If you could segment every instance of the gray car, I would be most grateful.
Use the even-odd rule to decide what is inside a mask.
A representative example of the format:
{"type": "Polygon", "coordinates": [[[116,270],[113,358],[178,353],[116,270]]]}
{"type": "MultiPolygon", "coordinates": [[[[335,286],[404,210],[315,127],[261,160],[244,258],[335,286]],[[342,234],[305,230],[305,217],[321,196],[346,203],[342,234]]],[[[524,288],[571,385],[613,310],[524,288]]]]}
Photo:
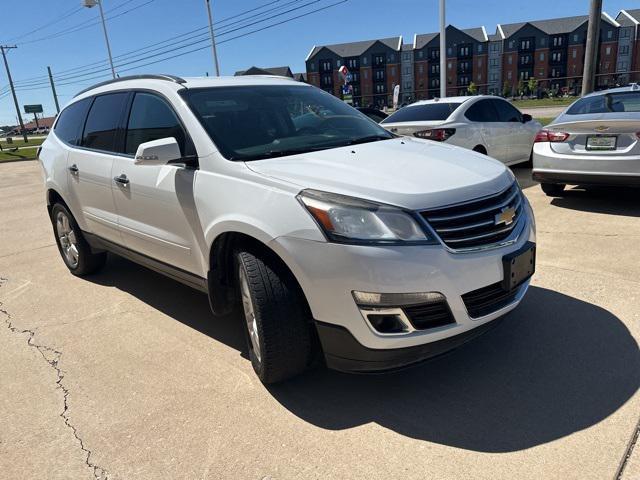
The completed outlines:
{"type": "Polygon", "coordinates": [[[561,196],[567,184],[640,186],[640,86],[634,83],[630,86],[600,91],[585,96],[573,103],[550,124],[536,136],[533,152],[533,179],[540,182],[543,190],[549,196],[561,196]]]}

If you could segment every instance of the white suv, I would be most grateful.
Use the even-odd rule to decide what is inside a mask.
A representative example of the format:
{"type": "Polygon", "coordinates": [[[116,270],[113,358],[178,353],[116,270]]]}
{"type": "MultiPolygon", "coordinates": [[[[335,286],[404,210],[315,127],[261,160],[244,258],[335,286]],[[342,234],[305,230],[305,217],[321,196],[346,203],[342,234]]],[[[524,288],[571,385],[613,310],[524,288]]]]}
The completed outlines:
{"type": "Polygon", "coordinates": [[[375,372],[407,366],[453,348],[488,329],[492,321],[513,309],[525,295],[535,264],[535,230],[532,212],[512,173],[499,162],[467,150],[414,138],[396,137],[348,105],[317,88],[283,78],[263,76],[183,79],[171,76],[147,75],[104,82],[80,93],[61,112],[39,155],[45,174],[47,204],[62,258],[73,275],[88,275],[104,265],[108,250],[208,293],[214,315],[229,313],[236,306],[244,311],[249,353],[254,368],[262,382],[271,383],[294,376],[319,361],[342,371],[375,372]]]}

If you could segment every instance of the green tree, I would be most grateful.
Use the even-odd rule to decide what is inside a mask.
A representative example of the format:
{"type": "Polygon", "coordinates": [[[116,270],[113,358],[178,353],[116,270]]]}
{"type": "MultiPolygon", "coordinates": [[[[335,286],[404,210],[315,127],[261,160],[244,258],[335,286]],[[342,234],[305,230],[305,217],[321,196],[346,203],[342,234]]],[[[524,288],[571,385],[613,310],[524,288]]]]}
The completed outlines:
{"type": "Polygon", "coordinates": [[[505,97],[509,97],[511,94],[511,85],[509,81],[507,79],[503,84],[502,92],[502,96],[505,97]]]}
{"type": "Polygon", "coordinates": [[[467,90],[470,95],[476,95],[478,90],[476,84],[473,82],[472,82],[468,85],[467,90]]]}
{"type": "Polygon", "coordinates": [[[528,80],[527,85],[529,92],[530,96],[535,94],[537,89],[538,83],[537,79],[532,77],[528,80]]]}

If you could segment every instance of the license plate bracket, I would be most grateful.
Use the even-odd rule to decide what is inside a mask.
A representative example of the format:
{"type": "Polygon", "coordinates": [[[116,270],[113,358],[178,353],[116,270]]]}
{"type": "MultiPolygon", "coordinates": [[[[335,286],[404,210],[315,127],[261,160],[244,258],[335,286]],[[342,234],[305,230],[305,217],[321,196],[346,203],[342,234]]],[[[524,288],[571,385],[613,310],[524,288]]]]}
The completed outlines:
{"type": "Polygon", "coordinates": [[[531,277],[535,273],[536,253],[536,244],[532,242],[527,242],[523,247],[516,251],[504,256],[502,260],[504,276],[503,278],[502,287],[505,291],[510,291],[514,289],[531,277]]]}
{"type": "Polygon", "coordinates": [[[594,136],[588,136],[586,144],[586,150],[594,151],[592,150],[600,151],[615,150],[617,142],[617,136],[608,136],[596,135],[594,136]]]}

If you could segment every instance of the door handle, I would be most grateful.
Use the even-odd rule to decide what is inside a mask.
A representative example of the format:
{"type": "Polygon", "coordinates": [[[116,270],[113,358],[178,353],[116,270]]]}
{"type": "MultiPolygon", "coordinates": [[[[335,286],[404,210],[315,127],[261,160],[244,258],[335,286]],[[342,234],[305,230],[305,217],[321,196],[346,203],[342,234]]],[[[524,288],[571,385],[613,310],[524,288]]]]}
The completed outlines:
{"type": "Polygon", "coordinates": [[[129,184],[129,180],[125,174],[121,174],[121,175],[114,177],[114,181],[122,185],[126,185],[125,186],[129,184]]]}
{"type": "Polygon", "coordinates": [[[67,168],[72,174],[76,174],[80,171],[79,170],[76,164],[74,164],[67,168]]]}

